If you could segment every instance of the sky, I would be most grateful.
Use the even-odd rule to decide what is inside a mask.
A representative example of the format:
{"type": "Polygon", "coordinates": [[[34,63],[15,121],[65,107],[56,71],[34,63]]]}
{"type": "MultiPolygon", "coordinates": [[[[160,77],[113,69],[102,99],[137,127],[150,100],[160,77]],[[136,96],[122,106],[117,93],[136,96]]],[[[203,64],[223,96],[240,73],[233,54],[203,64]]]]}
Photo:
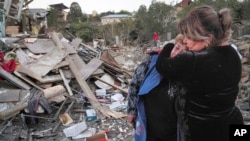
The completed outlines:
{"type": "MultiPolygon", "coordinates": [[[[137,11],[141,5],[145,5],[148,8],[151,3],[152,0],[32,0],[34,1],[29,4],[29,8],[42,8],[47,9],[49,4],[50,5],[53,4],[64,3],[65,6],[70,7],[71,3],[73,2],[77,2],[80,6],[83,13],[90,14],[95,10],[98,14],[99,13],[110,11],[118,12],[121,10],[125,10],[130,12],[137,11]]],[[[177,4],[175,3],[182,1],[180,0],[155,0],[158,2],[164,2],[167,4],[177,4]]]]}

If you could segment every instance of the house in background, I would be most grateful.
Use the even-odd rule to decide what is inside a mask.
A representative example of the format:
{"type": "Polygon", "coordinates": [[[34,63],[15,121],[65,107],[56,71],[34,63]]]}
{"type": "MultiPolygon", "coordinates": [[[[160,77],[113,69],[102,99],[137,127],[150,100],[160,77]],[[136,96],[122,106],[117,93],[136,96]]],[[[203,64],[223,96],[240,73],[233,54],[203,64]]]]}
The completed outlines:
{"type": "Polygon", "coordinates": [[[185,7],[191,4],[192,1],[190,0],[183,0],[175,5],[178,7],[185,7]]]}
{"type": "Polygon", "coordinates": [[[134,19],[133,16],[131,16],[127,14],[111,14],[113,15],[109,15],[101,17],[101,21],[102,25],[110,24],[117,23],[121,22],[122,20],[129,19],[134,19]]]}
{"type": "Polygon", "coordinates": [[[26,11],[27,15],[30,15],[26,17],[28,18],[28,20],[25,25],[29,27],[30,28],[29,31],[33,31],[34,34],[38,35],[40,31],[41,32],[44,33],[44,30],[48,27],[47,22],[47,17],[49,13],[50,12],[46,10],[41,8],[34,8],[30,9],[26,9],[26,11]]]}

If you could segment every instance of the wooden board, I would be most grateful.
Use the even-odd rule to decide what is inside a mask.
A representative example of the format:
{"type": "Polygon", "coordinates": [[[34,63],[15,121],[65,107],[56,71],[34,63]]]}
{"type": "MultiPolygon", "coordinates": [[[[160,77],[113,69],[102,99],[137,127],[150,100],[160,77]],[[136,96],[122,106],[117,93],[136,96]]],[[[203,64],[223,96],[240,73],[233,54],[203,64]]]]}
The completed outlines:
{"type": "Polygon", "coordinates": [[[96,70],[97,70],[98,66],[99,68],[103,62],[103,61],[100,60],[96,58],[94,58],[87,64],[88,65],[80,70],[80,71],[82,75],[85,80],[96,70]]]}
{"type": "Polygon", "coordinates": [[[47,53],[52,50],[52,49],[56,47],[55,42],[54,44],[53,40],[49,39],[37,39],[36,41],[32,43],[28,43],[26,42],[25,44],[30,51],[35,54],[38,54],[47,53]]]}
{"type": "Polygon", "coordinates": [[[20,91],[22,90],[18,89],[0,89],[0,102],[15,102],[19,101],[20,91]]]}

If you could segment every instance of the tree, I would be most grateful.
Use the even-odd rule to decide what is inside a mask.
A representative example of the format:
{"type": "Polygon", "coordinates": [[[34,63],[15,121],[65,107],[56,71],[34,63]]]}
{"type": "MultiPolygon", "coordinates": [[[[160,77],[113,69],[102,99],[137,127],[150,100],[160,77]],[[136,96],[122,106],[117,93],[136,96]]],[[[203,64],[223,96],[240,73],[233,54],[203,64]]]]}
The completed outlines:
{"type": "Polygon", "coordinates": [[[148,10],[147,11],[146,6],[142,5],[139,9],[135,16],[136,18],[136,31],[138,31],[133,33],[138,33],[138,40],[139,38],[142,42],[150,40],[152,37],[152,33],[156,31],[156,32],[160,33],[160,35],[170,31],[171,24],[175,21],[174,14],[174,9],[172,6],[168,5],[163,2],[152,1],[151,5],[150,5],[148,10]]]}
{"type": "Polygon", "coordinates": [[[77,37],[83,39],[84,42],[91,42],[93,39],[94,33],[96,33],[96,26],[95,26],[90,23],[84,22],[80,22],[82,23],[72,23],[69,29],[69,32],[76,36],[77,37]]]}
{"type": "Polygon", "coordinates": [[[52,28],[56,28],[55,29],[60,31],[62,29],[66,27],[64,26],[68,24],[66,22],[63,18],[62,20],[62,15],[58,10],[58,9],[51,7],[50,10],[50,12],[47,18],[47,21],[48,27],[52,28]]]}
{"type": "Polygon", "coordinates": [[[87,16],[83,14],[80,6],[77,2],[72,2],[74,3],[71,3],[70,9],[67,19],[70,23],[77,23],[87,21],[87,16]]]}
{"type": "Polygon", "coordinates": [[[115,14],[124,14],[131,15],[131,13],[130,12],[125,10],[122,10],[119,12],[115,14]]]}
{"type": "Polygon", "coordinates": [[[192,9],[197,6],[208,5],[212,7],[216,10],[218,11],[223,8],[230,8],[232,11],[232,13],[234,21],[237,21],[237,19],[241,19],[242,13],[241,14],[242,10],[240,4],[237,0],[196,0],[192,2],[189,6],[185,7],[179,12],[178,13],[178,18],[180,19],[184,16],[192,9]]]}
{"type": "Polygon", "coordinates": [[[242,14],[242,19],[245,19],[250,20],[250,13],[249,15],[250,11],[250,7],[249,9],[250,5],[250,1],[248,0],[244,0],[241,5],[242,11],[243,11],[242,14]]]}
{"type": "Polygon", "coordinates": [[[131,33],[133,37],[131,38],[133,39],[137,39],[139,43],[140,42],[144,42],[147,41],[147,33],[150,31],[146,31],[149,29],[150,24],[147,23],[150,23],[150,20],[148,15],[146,6],[145,5],[141,5],[138,10],[136,14],[135,15],[135,27],[136,27],[134,31],[131,33]]]}
{"type": "Polygon", "coordinates": [[[49,27],[53,27],[57,28],[58,26],[57,22],[58,24],[58,16],[59,18],[57,10],[53,8],[50,8],[49,14],[47,18],[48,24],[47,22],[48,26],[49,27]]]}

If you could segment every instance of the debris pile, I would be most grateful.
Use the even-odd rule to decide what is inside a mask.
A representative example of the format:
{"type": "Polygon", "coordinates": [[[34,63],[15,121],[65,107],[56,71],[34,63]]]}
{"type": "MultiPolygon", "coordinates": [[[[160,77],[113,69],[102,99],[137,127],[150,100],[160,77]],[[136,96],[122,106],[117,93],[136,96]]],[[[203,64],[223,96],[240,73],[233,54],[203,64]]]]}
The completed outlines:
{"type": "Polygon", "coordinates": [[[242,57],[241,62],[242,60],[242,78],[240,84],[240,89],[238,99],[238,103],[237,103],[239,106],[243,115],[244,121],[245,119],[246,124],[250,125],[250,80],[249,76],[250,72],[250,35],[244,35],[239,37],[236,39],[230,41],[237,46],[239,52],[242,57]]]}
{"type": "Polygon", "coordinates": [[[95,136],[99,136],[115,140],[122,140],[132,138],[133,128],[126,122],[127,90],[133,71],[145,54],[140,50],[136,51],[141,57],[135,59],[132,52],[128,53],[128,50],[135,51],[129,47],[127,48],[118,48],[120,47],[98,50],[86,44],[82,43],[81,39],[76,38],[70,42],[59,33],[54,31],[48,33],[46,37],[40,38],[23,35],[12,37],[6,37],[1,40],[1,62],[0,74],[1,78],[0,99],[0,120],[2,121],[0,125],[2,139],[18,138],[28,140],[32,139],[57,138],[58,140],[69,139],[85,139],[91,141],[95,136]],[[128,61],[132,63],[132,59],[134,64],[125,65],[128,61]],[[115,59],[120,58],[119,63],[115,59]],[[135,60],[139,61],[136,64],[135,60]]]}

